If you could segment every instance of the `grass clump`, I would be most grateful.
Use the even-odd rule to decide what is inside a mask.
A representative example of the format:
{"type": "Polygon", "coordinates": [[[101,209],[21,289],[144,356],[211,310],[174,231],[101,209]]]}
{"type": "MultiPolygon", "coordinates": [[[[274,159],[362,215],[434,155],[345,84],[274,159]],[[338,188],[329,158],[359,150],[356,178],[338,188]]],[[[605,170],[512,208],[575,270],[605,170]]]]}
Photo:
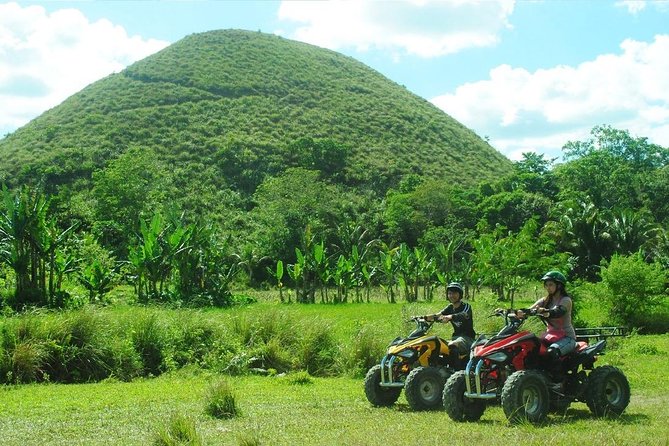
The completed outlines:
{"type": "Polygon", "coordinates": [[[189,417],[180,414],[176,414],[171,417],[166,425],[159,427],[155,433],[152,444],[155,446],[199,446],[203,445],[203,441],[196,428],[194,420],[189,417]]]}
{"type": "Polygon", "coordinates": [[[241,434],[237,437],[237,444],[240,446],[260,446],[261,444],[260,440],[256,434],[246,432],[241,434]]]}
{"type": "Polygon", "coordinates": [[[313,384],[313,379],[308,372],[304,371],[299,371],[294,373],[287,376],[287,380],[289,384],[294,385],[306,385],[313,384]]]}
{"type": "Polygon", "coordinates": [[[205,400],[205,413],[210,416],[219,419],[230,419],[242,415],[234,392],[228,381],[223,380],[212,385],[208,391],[205,400]]]}

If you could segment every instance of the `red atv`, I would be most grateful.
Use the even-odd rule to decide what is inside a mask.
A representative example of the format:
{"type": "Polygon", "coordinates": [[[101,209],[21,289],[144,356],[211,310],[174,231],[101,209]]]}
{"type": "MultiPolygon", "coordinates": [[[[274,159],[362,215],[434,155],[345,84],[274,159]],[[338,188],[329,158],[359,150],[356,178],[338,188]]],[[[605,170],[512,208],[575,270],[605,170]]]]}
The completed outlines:
{"type": "MultiPolygon", "coordinates": [[[[442,400],[448,415],[455,421],[476,421],[481,417],[488,402],[501,402],[506,417],[512,424],[527,420],[536,424],[545,419],[549,411],[564,412],[573,401],[585,402],[595,416],[620,415],[628,405],[630,398],[630,387],[627,379],[621,370],[612,366],[594,367],[594,363],[605,348],[607,336],[622,335],[616,332],[595,334],[577,330],[577,345],[575,351],[555,360],[547,354],[547,346],[532,332],[519,330],[525,319],[517,318],[515,310],[496,311],[495,315],[505,317],[506,324],[498,333],[489,339],[479,338],[472,347],[470,358],[465,370],[456,372],[448,379],[443,391],[442,400]],[[586,341],[588,337],[604,338],[590,346],[586,341]]],[[[529,315],[536,316],[536,311],[528,311],[529,315]]]]}

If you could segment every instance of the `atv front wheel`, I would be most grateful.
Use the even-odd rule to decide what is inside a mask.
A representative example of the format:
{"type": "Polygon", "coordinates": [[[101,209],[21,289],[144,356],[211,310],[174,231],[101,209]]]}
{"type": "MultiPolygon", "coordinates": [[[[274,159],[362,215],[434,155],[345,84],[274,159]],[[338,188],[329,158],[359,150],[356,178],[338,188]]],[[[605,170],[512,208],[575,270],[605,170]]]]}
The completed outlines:
{"type": "Polygon", "coordinates": [[[526,420],[532,423],[539,423],[545,419],[549,410],[549,393],[545,377],[541,373],[534,370],[522,370],[513,373],[507,380],[503,387],[501,399],[503,409],[506,416],[510,423],[515,424],[526,420]]]}
{"type": "Polygon", "coordinates": [[[397,400],[401,392],[401,387],[384,387],[380,386],[381,380],[381,365],[374,365],[367,373],[364,382],[364,387],[366,396],[370,403],[375,406],[384,407],[393,405],[397,400]]]}
{"type": "Polygon", "coordinates": [[[630,387],[627,379],[621,370],[613,366],[603,366],[595,369],[589,374],[585,394],[586,404],[594,415],[601,417],[613,415],[620,415],[626,408],[630,400],[630,387]]]}
{"type": "Polygon", "coordinates": [[[405,383],[405,396],[411,409],[418,411],[423,410],[433,410],[442,408],[442,392],[444,384],[444,378],[437,367],[417,367],[409,373],[405,383]]]}
{"type": "Polygon", "coordinates": [[[476,421],[480,419],[486,408],[486,402],[481,399],[468,398],[464,394],[466,390],[466,371],[457,371],[448,379],[444,387],[442,395],[442,402],[445,409],[451,419],[458,422],[467,421],[476,421]]]}

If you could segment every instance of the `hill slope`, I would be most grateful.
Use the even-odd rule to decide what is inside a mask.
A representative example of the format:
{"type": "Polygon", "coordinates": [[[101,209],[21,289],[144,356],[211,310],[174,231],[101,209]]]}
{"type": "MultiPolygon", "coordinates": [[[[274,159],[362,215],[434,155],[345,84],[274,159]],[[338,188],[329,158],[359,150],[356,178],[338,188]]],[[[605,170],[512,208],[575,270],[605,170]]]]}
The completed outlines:
{"type": "Polygon", "coordinates": [[[202,180],[203,170],[218,188],[229,187],[251,195],[265,177],[295,166],[312,167],[300,160],[295,143],[302,138],[324,139],[346,148],[346,159],[338,166],[337,181],[381,194],[409,172],[436,179],[455,174],[468,184],[509,172],[511,163],[478,136],[423,99],[353,59],[325,49],[257,32],[227,30],[191,35],[118,73],[96,82],[0,141],[0,181],[16,184],[32,182],[41,176],[53,188],[79,180],[79,188],[86,187],[93,171],[101,169],[131,146],[152,151],[173,173],[185,176],[178,183],[187,185],[202,180]]]}

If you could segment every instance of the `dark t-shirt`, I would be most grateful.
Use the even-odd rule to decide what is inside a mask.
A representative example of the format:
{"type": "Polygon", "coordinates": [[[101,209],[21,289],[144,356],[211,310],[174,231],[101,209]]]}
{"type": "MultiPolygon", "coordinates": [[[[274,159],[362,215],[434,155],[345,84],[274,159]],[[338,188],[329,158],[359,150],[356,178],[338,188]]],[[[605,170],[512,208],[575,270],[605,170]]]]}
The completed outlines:
{"type": "Polygon", "coordinates": [[[473,339],[476,337],[473,325],[473,314],[471,306],[467,303],[461,301],[461,306],[456,310],[451,303],[440,312],[441,315],[454,315],[450,322],[454,328],[453,337],[466,336],[473,339]]]}

